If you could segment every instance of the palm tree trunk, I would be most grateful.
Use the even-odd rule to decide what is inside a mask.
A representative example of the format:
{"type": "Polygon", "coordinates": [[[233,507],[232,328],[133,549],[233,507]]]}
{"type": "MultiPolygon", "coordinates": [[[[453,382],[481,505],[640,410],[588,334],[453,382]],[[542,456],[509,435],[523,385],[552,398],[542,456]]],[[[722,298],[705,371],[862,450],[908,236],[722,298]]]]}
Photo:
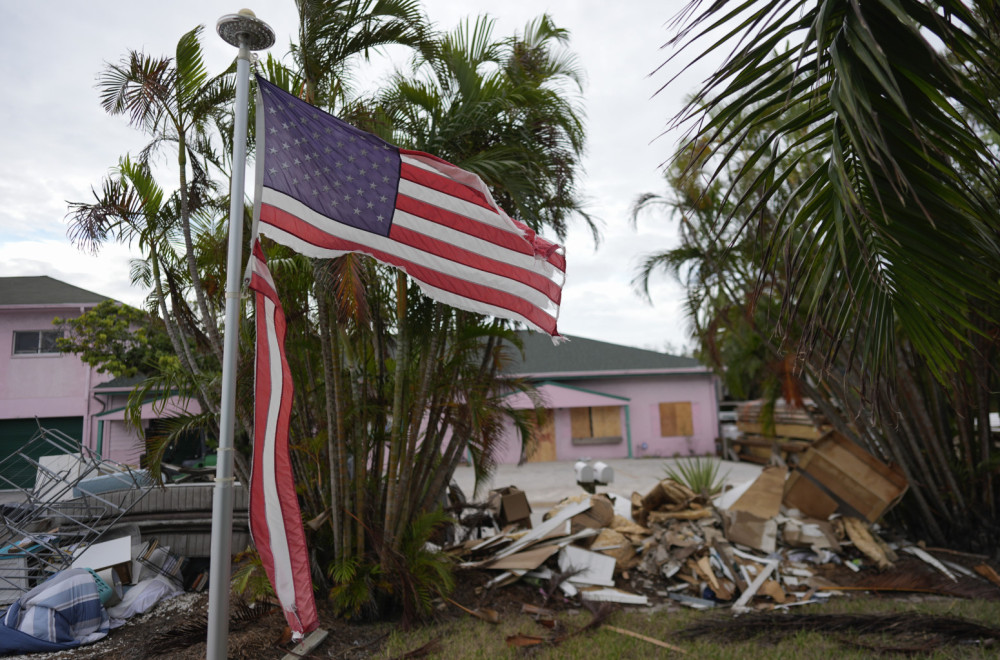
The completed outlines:
{"type": "MultiPolygon", "coordinates": [[[[425,420],[424,413],[429,395],[432,376],[438,364],[437,355],[444,333],[441,327],[442,304],[434,302],[434,317],[431,324],[431,343],[423,352],[420,367],[420,385],[416,396],[410,408],[414,413],[408,420],[409,426],[403,454],[400,463],[402,467],[400,475],[401,510],[395,531],[396,537],[401,537],[413,511],[413,506],[418,498],[418,493],[410,492],[415,488],[419,488],[425,484],[412,480],[419,467],[415,462],[417,440],[421,433],[421,428],[425,420]]],[[[421,451],[425,451],[429,448],[424,445],[421,451]]]]}
{"type": "MultiPolygon", "coordinates": [[[[383,527],[385,538],[384,542],[388,548],[395,549],[397,544],[394,534],[400,506],[399,500],[400,492],[398,487],[399,471],[399,462],[403,447],[403,431],[405,427],[404,412],[405,390],[407,386],[406,372],[409,355],[410,332],[406,319],[406,301],[407,289],[405,275],[399,271],[397,275],[397,324],[399,336],[397,349],[392,412],[392,423],[386,484],[385,516],[383,527]]],[[[384,561],[388,560],[389,553],[383,553],[384,561]]]]}
{"type": "Polygon", "coordinates": [[[936,471],[940,473],[951,495],[950,501],[954,502],[953,514],[960,515],[966,508],[962,493],[941,444],[942,438],[935,433],[933,425],[927,411],[929,402],[921,394],[905,356],[897,342],[897,381],[900,392],[906,404],[906,415],[911,424],[915,426],[919,435],[930,450],[930,454],[936,465],[936,471]]]}
{"type": "MultiPolygon", "coordinates": [[[[343,557],[343,515],[345,510],[342,490],[343,488],[339,469],[343,462],[341,443],[343,438],[341,434],[341,423],[336,414],[336,396],[334,391],[336,380],[331,352],[330,314],[325,294],[317,287],[316,295],[320,335],[321,355],[324,378],[325,410],[327,433],[327,455],[329,472],[331,513],[330,522],[334,538],[334,546],[337,557],[343,557]]],[[[318,264],[314,264],[314,270],[318,268],[318,264]]]]}
{"type": "Polygon", "coordinates": [[[198,268],[191,231],[190,216],[190,204],[187,186],[187,177],[186,164],[187,160],[185,134],[182,128],[178,126],[178,144],[179,186],[181,209],[181,224],[186,254],[186,262],[188,271],[198,307],[213,352],[221,364],[223,360],[223,344],[218,329],[217,322],[207,303],[203,285],[198,268]]]}

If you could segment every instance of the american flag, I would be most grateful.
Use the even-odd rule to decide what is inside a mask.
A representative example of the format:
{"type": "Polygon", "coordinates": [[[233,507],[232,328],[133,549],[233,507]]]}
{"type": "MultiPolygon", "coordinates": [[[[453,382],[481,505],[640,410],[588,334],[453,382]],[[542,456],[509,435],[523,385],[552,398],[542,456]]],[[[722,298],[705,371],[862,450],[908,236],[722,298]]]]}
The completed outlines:
{"type": "Polygon", "coordinates": [[[429,297],[461,309],[519,321],[555,337],[565,267],[564,248],[541,237],[498,207],[481,178],[429,154],[401,149],[333,117],[258,77],[257,112],[257,231],[308,256],[330,258],[350,252],[362,252],[408,273],[429,297]]]}
{"type": "Polygon", "coordinates": [[[263,251],[255,239],[248,269],[250,276],[249,286],[255,295],[256,337],[254,443],[250,490],[250,520],[251,534],[266,573],[282,606],[287,621],[296,638],[317,628],[318,620],[312,587],[309,558],[289,453],[288,433],[293,393],[291,373],[284,353],[286,321],[263,251]]]}

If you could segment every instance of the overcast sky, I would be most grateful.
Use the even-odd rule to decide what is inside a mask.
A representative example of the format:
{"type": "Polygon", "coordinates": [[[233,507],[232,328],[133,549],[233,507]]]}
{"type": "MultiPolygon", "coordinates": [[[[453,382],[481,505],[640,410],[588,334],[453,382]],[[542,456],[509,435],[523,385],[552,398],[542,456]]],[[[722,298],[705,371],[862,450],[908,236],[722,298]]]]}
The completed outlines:
{"type": "MultiPolygon", "coordinates": [[[[107,116],[99,104],[94,78],[106,62],[117,62],[130,48],[154,55],[172,55],[180,35],[197,25],[205,25],[203,44],[212,75],[229,65],[236,51],[217,36],[214,26],[219,17],[243,7],[215,0],[187,0],[158,3],[63,0],[20,3],[4,0],[0,24],[0,82],[4,91],[0,107],[0,276],[46,275],[136,305],[147,293],[129,287],[128,246],[107,245],[97,256],[80,253],[66,237],[67,201],[85,201],[120,155],[142,148],[147,139],[129,126],[124,118],[107,116]]],[[[663,275],[650,287],[654,305],[642,301],[629,285],[641,255],[674,245],[674,225],[665,218],[646,217],[635,231],[628,223],[628,207],[640,192],[664,192],[660,164],[670,156],[676,136],[658,137],[705,71],[693,70],[658,95],[653,93],[676,72],[676,67],[648,76],[669,54],[660,48],[670,36],[669,23],[681,0],[508,0],[504,2],[425,0],[426,12],[439,28],[452,28],[464,17],[488,12],[497,19],[495,36],[508,35],[545,10],[571,34],[571,44],[588,76],[585,97],[589,140],[582,187],[591,213],[602,221],[603,241],[597,247],[582,222],[575,223],[566,242],[568,270],[559,325],[561,333],[657,350],[687,344],[687,324],[681,310],[682,289],[663,275]]],[[[248,6],[275,29],[277,42],[270,52],[283,58],[297,29],[294,1],[258,1],[248,6]]]]}

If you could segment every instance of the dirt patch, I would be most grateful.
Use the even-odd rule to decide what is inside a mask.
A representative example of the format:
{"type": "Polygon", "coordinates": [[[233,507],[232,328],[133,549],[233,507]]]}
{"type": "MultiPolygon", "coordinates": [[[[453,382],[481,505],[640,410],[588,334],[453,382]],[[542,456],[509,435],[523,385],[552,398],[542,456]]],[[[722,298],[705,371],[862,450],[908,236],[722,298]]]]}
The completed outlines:
{"type": "MultiPolygon", "coordinates": [[[[206,656],[207,593],[187,593],[163,602],[145,614],[137,616],[96,644],[66,652],[18,656],[35,660],[137,660],[143,658],[168,658],[180,660],[200,660],[206,656]]],[[[455,592],[446,600],[438,599],[430,624],[471,616],[466,611],[495,612],[501,620],[512,620],[522,613],[523,604],[543,606],[556,612],[579,610],[580,604],[546,583],[524,579],[504,587],[487,589],[485,585],[496,573],[484,570],[462,570],[457,575],[455,592]]],[[[869,593],[874,590],[888,598],[910,599],[921,594],[983,599],[1000,599],[1000,589],[984,581],[965,576],[953,581],[935,571],[916,558],[902,556],[893,569],[886,571],[865,570],[855,573],[840,565],[824,573],[831,581],[847,588],[846,597],[869,593]]],[[[254,660],[281,659],[293,646],[288,640],[284,617],[277,608],[267,605],[249,608],[237,601],[232,601],[229,640],[229,658],[254,660]]],[[[331,633],[311,657],[351,660],[374,657],[382,652],[391,633],[399,629],[399,620],[368,624],[351,622],[335,617],[324,601],[319,600],[320,627],[331,633]]],[[[674,610],[682,607],[666,597],[668,584],[627,572],[617,580],[619,587],[647,594],[653,610],[674,610]]],[[[952,561],[970,568],[983,560],[956,555],[952,561]]]]}

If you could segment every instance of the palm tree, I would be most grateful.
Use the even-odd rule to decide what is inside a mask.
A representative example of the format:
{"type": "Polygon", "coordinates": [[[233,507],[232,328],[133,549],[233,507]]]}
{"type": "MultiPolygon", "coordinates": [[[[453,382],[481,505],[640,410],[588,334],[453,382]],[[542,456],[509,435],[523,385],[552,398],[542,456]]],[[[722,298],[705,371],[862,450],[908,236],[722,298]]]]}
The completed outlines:
{"type": "Polygon", "coordinates": [[[720,182],[727,191],[713,229],[733,246],[756,240],[762,249],[749,256],[736,250],[721,255],[752,267],[753,283],[743,307],[752,319],[761,290],[774,297],[780,332],[757,335],[782,350],[796,349],[806,392],[823,403],[841,430],[881,456],[901,463],[910,478],[913,510],[904,514],[911,525],[936,541],[960,539],[985,547],[997,539],[994,449],[988,421],[998,374],[992,366],[998,332],[1000,162],[994,144],[1000,124],[993,93],[998,83],[997,15],[960,2],[854,2],[761,0],[738,7],[716,2],[700,10],[693,2],[672,45],[690,48],[716,36],[702,51],[711,52],[737,39],[743,40],[692,99],[678,120],[704,119],[692,132],[689,150],[711,145],[707,189],[720,182]]]}
{"type": "Polygon", "coordinates": [[[378,101],[387,114],[382,128],[393,128],[386,137],[397,144],[434,154],[480,176],[491,189],[499,205],[537,231],[551,231],[561,240],[565,238],[569,220],[575,216],[585,221],[597,240],[597,226],[585,210],[576,185],[586,137],[580,99],[584,76],[574,55],[566,47],[570,35],[545,14],[527,25],[523,32],[501,40],[493,37],[494,20],[483,16],[444,35],[432,48],[426,49],[408,74],[397,73],[378,101]]]}
{"type": "MultiPolygon", "coordinates": [[[[810,321],[831,327],[847,350],[859,350],[874,378],[890,372],[895,359],[892,331],[898,323],[935,370],[942,375],[960,358],[954,342],[965,343],[976,325],[969,313],[996,299],[1000,281],[986,264],[998,263],[996,198],[1000,198],[1000,160],[980,134],[1000,130],[1000,121],[989,95],[1000,75],[994,66],[1000,45],[989,37],[990,12],[979,15],[963,1],[846,2],[797,0],[764,0],[735,7],[717,2],[697,13],[696,4],[672,46],[701,45],[711,33],[720,35],[705,51],[715,51],[740,38],[747,47],[736,49],[696,93],[679,120],[710,116],[695,135],[717,142],[722,163],[733,164],[748,132],[766,122],[777,122],[771,139],[758,146],[746,161],[748,174],[761,162],[762,172],[736,201],[743,217],[750,217],[767,202],[768,192],[796,168],[793,133],[808,128],[811,150],[823,157],[796,190],[798,212],[783,211],[773,227],[746,227],[764,232],[772,256],[789,250],[801,267],[787,296],[799,296],[805,289],[838,291],[849,301],[846,310],[814,300],[808,307],[810,321]],[[853,321],[867,318],[875,325],[869,337],[851,331],[853,321]],[[948,54],[934,47],[936,41],[947,45],[948,54]],[[808,109],[786,117],[789,108],[808,109]],[[791,242],[800,230],[807,240],[791,242]]],[[[774,260],[761,264],[764,271],[773,271],[774,260]]]]}
{"type": "Polygon", "coordinates": [[[360,57],[368,59],[371,53],[388,45],[402,45],[420,49],[427,42],[426,23],[418,2],[411,0],[296,0],[299,17],[299,40],[291,49],[296,71],[304,86],[300,95],[308,102],[335,112],[345,100],[353,97],[352,68],[360,57]]]}
{"type": "Polygon", "coordinates": [[[234,96],[235,82],[229,72],[210,78],[202,56],[200,37],[203,28],[199,26],[182,36],[177,45],[174,58],[157,58],[132,50],[118,64],[109,64],[98,78],[102,107],[111,115],[127,115],[131,124],[152,138],[139,159],[146,162],[165,143],[174,143],[177,149],[177,170],[179,178],[179,212],[176,220],[180,225],[188,276],[205,332],[210,340],[210,348],[221,363],[222,345],[214,306],[206,295],[198,265],[192,226],[192,190],[189,183],[189,169],[197,177],[204,176],[204,166],[198,162],[206,159],[218,163],[219,159],[210,148],[209,129],[226,114],[234,96]]]}
{"type": "MultiPolygon", "coordinates": [[[[335,601],[345,612],[357,613],[377,605],[388,592],[406,607],[423,604],[429,578],[438,579],[445,564],[427,557],[410,556],[439,505],[458,462],[471,453],[479,470],[489,470],[507,411],[501,400],[506,387],[520,387],[499,378],[513,335],[504,324],[452,309],[428,299],[402,275],[363,256],[353,255],[314,265],[310,300],[315,302],[314,325],[300,324],[292,341],[310,346],[318,339],[323,373],[296,373],[297,392],[309,392],[318,410],[325,410],[326,461],[312,461],[308,473],[330,481],[325,500],[330,503],[328,561],[335,601]],[[424,575],[417,567],[438,567],[424,575]]],[[[453,89],[466,61],[480,67],[458,94],[441,91],[435,117],[399,94],[381,94],[372,99],[351,100],[345,92],[350,85],[330,74],[342,63],[342,48],[321,40],[352,34],[350,29],[320,29],[315,20],[320,13],[335,21],[346,21],[358,3],[340,3],[341,12],[324,5],[304,5],[303,44],[294,46],[295,71],[268,60],[266,71],[281,85],[398,144],[428,151],[485,176],[502,204],[527,211],[534,226],[560,227],[581,204],[571,192],[582,143],[582,124],[571,95],[554,93],[571,72],[570,58],[549,56],[550,41],[564,42],[566,33],[541,20],[526,37],[494,40],[488,30],[479,32],[474,43],[454,34],[439,44],[420,43],[422,70],[433,78],[440,69],[442,85],[453,89]]]]}

